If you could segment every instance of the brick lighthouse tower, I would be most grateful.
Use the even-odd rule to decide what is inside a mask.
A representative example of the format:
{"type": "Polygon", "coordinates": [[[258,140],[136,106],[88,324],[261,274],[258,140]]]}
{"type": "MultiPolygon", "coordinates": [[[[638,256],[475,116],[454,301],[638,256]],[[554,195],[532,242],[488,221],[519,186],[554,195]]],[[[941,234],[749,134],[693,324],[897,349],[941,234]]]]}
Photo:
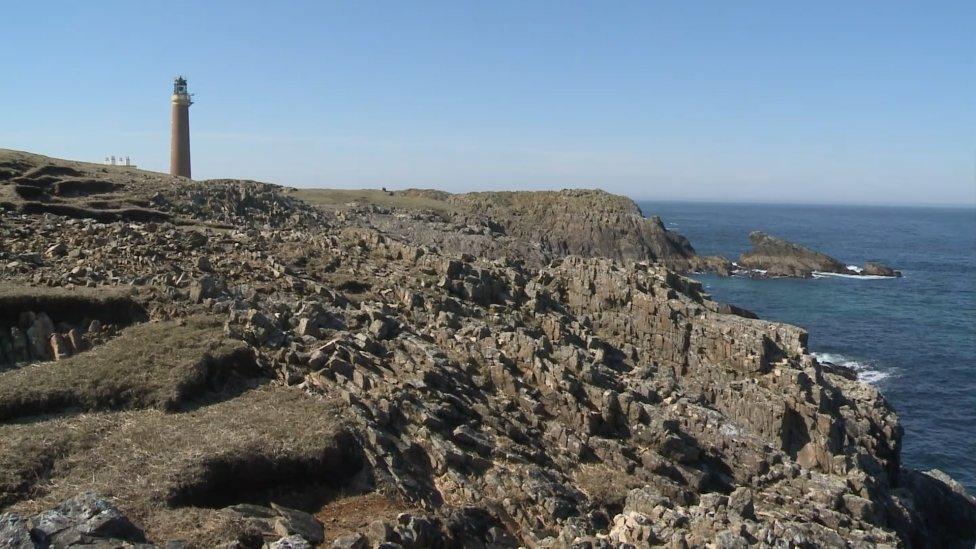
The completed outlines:
{"type": "Polygon", "coordinates": [[[192,98],[187,89],[187,82],[184,77],[179,76],[174,80],[173,93],[171,97],[172,109],[171,136],[171,164],[170,171],[171,175],[191,178],[191,173],[189,124],[189,106],[193,103],[192,98]]]}

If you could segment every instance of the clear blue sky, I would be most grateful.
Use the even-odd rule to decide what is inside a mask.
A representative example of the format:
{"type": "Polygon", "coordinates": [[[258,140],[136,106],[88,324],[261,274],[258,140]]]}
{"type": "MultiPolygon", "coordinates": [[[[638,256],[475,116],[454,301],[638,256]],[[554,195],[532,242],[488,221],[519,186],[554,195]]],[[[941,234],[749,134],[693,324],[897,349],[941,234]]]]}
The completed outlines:
{"type": "Polygon", "coordinates": [[[976,2],[849,2],[469,2],[9,2],[3,9],[0,146],[96,162],[110,154],[129,154],[142,168],[167,170],[171,77],[185,73],[198,102],[191,109],[194,177],[244,177],[297,186],[366,187],[434,187],[450,190],[600,187],[642,199],[693,199],[722,201],[975,204],[976,196],[976,2]]]}

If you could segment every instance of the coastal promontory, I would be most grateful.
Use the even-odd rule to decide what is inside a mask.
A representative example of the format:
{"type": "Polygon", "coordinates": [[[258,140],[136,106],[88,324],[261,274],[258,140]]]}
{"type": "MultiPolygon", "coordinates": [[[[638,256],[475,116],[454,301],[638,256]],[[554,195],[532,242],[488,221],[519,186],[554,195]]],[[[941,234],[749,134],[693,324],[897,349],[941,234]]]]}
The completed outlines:
{"type": "MultiPolygon", "coordinates": [[[[677,272],[698,268],[691,244],[644,216],[629,200],[595,191],[453,195],[424,192],[296,190],[242,179],[197,181],[129,168],[81,163],[0,150],[0,543],[16,547],[606,547],[971,547],[976,539],[976,501],[941,471],[913,471],[901,462],[903,428],[884,396],[842,367],[821,363],[808,351],[806,331],[715,302],[698,282],[677,272]]],[[[820,268],[801,256],[795,269],[820,268]]]]}
{"type": "Polygon", "coordinates": [[[728,274],[732,264],[724,258],[699,256],[686,237],[666,228],[658,217],[647,218],[633,200],[599,190],[569,189],[558,191],[484,192],[452,194],[441,191],[415,189],[387,192],[363,191],[303,190],[294,190],[296,196],[338,214],[351,223],[372,227],[407,238],[414,243],[436,246],[443,251],[488,257],[518,259],[528,266],[537,268],[557,258],[572,255],[605,257],[621,261],[651,261],[681,272],[710,271],[728,274]]]}

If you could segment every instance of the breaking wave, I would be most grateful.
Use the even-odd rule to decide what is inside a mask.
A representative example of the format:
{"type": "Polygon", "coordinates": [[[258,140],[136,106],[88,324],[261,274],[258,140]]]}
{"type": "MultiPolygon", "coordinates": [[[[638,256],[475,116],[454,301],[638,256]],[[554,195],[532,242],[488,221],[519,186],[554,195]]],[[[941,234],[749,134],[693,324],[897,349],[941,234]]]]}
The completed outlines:
{"type": "Polygon", "coordinates": [[[874,385],[891,376],[892,372],[879,369],[875,365],[852,359],[840,354],[834,353],[811,353],[816,357],[819,362],[827,362],[852,369],[857,375],[859,381],[874,385]]]}
{"type": "Polygon", "coordinates": [[[894,279],[895,277],[875,275],[847,274],[827,272],[814,271],[812,275],[814,278],[833,277],[847,278],[851,279],[866,280],[879,280],[894,279]]]}

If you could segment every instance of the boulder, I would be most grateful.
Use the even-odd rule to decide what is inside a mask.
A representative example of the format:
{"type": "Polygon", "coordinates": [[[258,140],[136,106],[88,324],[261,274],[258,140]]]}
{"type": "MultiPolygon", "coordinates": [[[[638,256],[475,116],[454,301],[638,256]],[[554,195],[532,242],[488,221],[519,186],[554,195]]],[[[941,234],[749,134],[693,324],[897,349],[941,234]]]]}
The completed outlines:
{"type": "Polygon", "coordinates": [[[624,508],[624,512],[634,512],[646,515],[650,515],[656,507],[663,505],[668,507],[669,503],[667,498],[662,496],[657,490],[650,486],[632,489],[627,496],[624,508]]]}
{"type": "Polygon", "coordinates": [[[311,549],[315,547],[301,536],[297,535],[291,535],[289,536],[285,536],[273,542],[264,545],[264,549],[311,549]]]}
{"type": "Polygon", "coordinates": [[[876,262],[869,262],[871,261],[865,263],[863,268],[859,274],[866,275],[893,277],[901,277],[902,275],[901,271],[896,270],[886,265],[876,262]]]}
{"type": "Polygon", "coordinates": [[[223,287],[223,283],[213,276],[209,275],[205,275],[191,284],[190,289],[189,298],[192,303],[202,303],[204,299],[217,297],[222,293],[223,287]]]}
{"type": "Polygon", "coordinates": [[[200,271],[208,273],[213,272],[214,269],[211,261],[209,257],[205,256],[200,256],[197,260],[197,267],[200,271]]]}
{"type": "Polygon", "coordinates": [[[315,338],[321,337],[321,325],[317,318],[309,318],[305,317],[299,319],[298,323],[295,329],[295,334],[302,336],[309,336],[315,338]]]}
{"type": "Polygon", "coordinates": [[[271,506],[279,516],[274,521],[274,530],[283,536],[291,536],[298,535],[314,545],[322,543],[325,538],[325,532],[324,525],[311,514],[298,510],[292,509],[272,503],[271,506]]]}
{"type": "Polygon", "coordinates": [[[728,497],[728,506],[729,510],[737,514],[741,517],[747,519],[755,519],[755,510],[753,498],[753,491],[745,487],[739,487],[732,492],[728,497]]]}
{"type": "Polygon", "coordinates": [[[34,319],[30,327],[27,331],[27,337],[29,341],[29,348],[36,359],[41,360],[49,360],[52,356],[50,341],[51,336],[54,331],[54,327],[53,323],[48,315],[42,312],[35,315],[34,319]]]}
{"type": "Polygon", "coordinates": [[[77,353],[86,350],[88,345],[81,331],[76,328],[71,328],[67,334],[67,340],[73,353],[77,353]]]}
{"type": "Polygon", "coordinates": [[[46,249],[44,255],[49,258],[64,256],[68,251],[67,245],[63,242],[59,242],[53,245],[46,249]]]}
{"type": "Polygon", "coordinates": [[[71,350],[65,338],[60,333],[53,333],[50,338],[50,344],[54,360],[59,361],[71,355],[71,350]]]}
{"type": "Polygon", "coordinates": [[[118,510],[112,502],[92,492],[84,492],[61,503],[52,509],[32,517],[31,522],[34,532],[42,536],[51,546],[60,547],[76,544],[94,543],[112,541],[145,542],[144,533],[118,510]]]}
{"type": "Polygon", "coordinates": [[[406,548],[418,548],[430,547],[440,543],[442,536],[440,526],[437,521],[428,517],[414,515],[407,513],[401,513],[397,518],[397,525],[395,529],[401,541],[399,542],[406,548]]]}
{"type": "Polygon", "coordinates": [[[36,546],[34,540],[31,536],[29,524],[24,518],[15,513],[4,513],[0,515],[0,547],[12,549],[35,549],[36,546]]]}

